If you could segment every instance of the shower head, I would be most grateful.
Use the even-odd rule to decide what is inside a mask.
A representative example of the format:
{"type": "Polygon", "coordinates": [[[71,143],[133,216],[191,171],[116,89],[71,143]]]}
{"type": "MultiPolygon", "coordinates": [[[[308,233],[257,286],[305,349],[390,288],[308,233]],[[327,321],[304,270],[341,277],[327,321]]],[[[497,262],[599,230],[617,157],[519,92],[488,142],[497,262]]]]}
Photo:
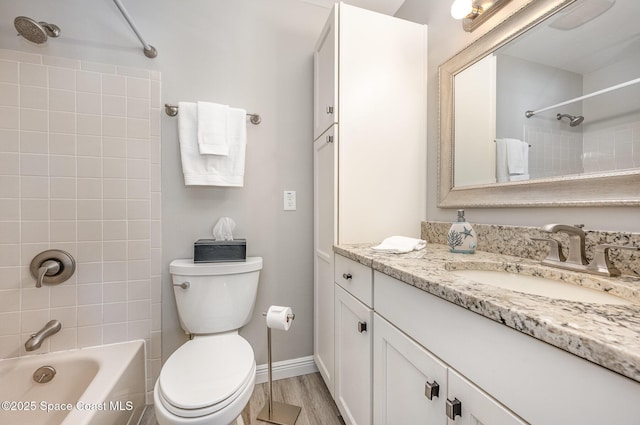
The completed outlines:
{"type": "Polygon", "coordinates": [[[29,41],[38,44],[42,44],[46,42],[49,37],[58,37],[61,32],[59,27],[53,24],[50,24],[46,22],[37,22],[30,18],[22,16],[14,18],[14,25],[19,34],[29,41]]]}
{"type": "Polygon", "coordinates": [[[584,121],[584,117],[582,116],[575,116],[567,114],[562,114],[558,113],[557,116],[557,120],[560,120],[565,117],[570,119],[569,125],[572,127],[578,126],[579,125],[584,121]]]}

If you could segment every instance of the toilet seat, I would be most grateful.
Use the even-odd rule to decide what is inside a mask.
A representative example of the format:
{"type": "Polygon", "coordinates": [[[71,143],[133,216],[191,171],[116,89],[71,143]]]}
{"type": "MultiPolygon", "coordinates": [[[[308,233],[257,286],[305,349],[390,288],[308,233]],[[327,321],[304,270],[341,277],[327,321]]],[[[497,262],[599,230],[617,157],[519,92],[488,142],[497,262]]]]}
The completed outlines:
{"type": "Polygon", "coordinates": [[[246,340],[235,333],[229,333],[198,337],[184,344],[173,353],[162,368],[158,381],[157,392],[164,407],[173,414],[180,417],[191,418],[212,414],[224,408],[235,401],[254,380],[256,367],[252,348],[246,340]]]}

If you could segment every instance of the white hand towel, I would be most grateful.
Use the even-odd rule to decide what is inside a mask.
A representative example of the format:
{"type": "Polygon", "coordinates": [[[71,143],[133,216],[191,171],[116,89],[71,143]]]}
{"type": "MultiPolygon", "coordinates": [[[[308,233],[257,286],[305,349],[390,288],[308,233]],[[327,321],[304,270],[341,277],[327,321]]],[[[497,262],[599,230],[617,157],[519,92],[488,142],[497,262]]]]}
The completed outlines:
{"type": "Polygon", "coordinates": [[[517,139],[503,138],[505,139],[496,139],[496,179],[498,183],[512,181],[529,180],[528,167],[528,162],[529,146],[527,143],[517,139]]]}
{"type": "Polygon", "coordinates": [[[401,236],[393,236],[385,239],[378,245],[372,248],[377,251],[391,253],[407,253],[416,250],[416,251],[422,249],[426,246],[426,241],[419,239],[401,236]]]}
{"type": "Polygon", "coordinates": [[[229,106],[214,103],[197,101],[197,129],[198,145],[200,154],[229,155],[229,139],[228,124],[229,106]]]}
{"type": "Polygon", "coordinates": [[[243,187],[246,143],[246,112],[241,109],[229,108],[229,152],[228,156],[212,155],[200,155],[197,140],[197,103],[179,102],[179,135],[181,156],[185,185],[201,185],[243,187]]]}
{"type": "Polygon", "coordinates": [[[525,164],[523,144],[525,143],[520,140],[516,139],[510,139],[502,139],[506,142],[507,150],[507,160],[508,170],[510,175],[517,174],[525,174],[525,164]]]}
{"type": "Polygon", "coordinates": [[[507,182],[509,181],[509,174],[507,162],[507,143],[502,139],[496,139],[496,180],[498,183],[507,182]]]}

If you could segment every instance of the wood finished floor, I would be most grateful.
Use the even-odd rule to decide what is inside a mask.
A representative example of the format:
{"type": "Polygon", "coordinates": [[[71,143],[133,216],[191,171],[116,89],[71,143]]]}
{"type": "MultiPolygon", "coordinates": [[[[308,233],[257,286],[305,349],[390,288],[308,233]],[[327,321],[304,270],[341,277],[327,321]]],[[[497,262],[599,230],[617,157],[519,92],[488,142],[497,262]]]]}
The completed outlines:
{"type": "MultiPolygon", "coordinates": [[[[300,406],[302,410],[295,425],[344,425],[334,402],[324,382],[319,373],[315,373],[281,380],[273,382],[274,401],[300,406]]],[[[246,425],[259,425],[268,423],[256,420],[258,414],[266,402],[268,394],[268,383],[256,385],[250,401],[241,414],[246,425]]],[[[157,425],[152,406],[148,406],[138,425],[157,425]]]]}

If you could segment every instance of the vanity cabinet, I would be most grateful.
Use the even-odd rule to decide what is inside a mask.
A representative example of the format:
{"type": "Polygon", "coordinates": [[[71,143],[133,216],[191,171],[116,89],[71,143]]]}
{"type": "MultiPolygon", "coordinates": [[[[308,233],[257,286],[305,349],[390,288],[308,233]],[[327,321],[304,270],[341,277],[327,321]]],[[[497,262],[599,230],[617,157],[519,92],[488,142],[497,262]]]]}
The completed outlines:
{"type": "Polygon", "coordinates": [[[445,400],[447,393],[447,369],[446,365],[379,315],[374,313],[374,323],[375,333],[373,345],[374,361],[373,367],[374,395],[373,425],[421,424],[426,425],[446,425],[445,400]]]}
{"type": "Polygon", "coordinates": [[[527,423],[513,414],[504,406],[454,370],[449,368],[447,372],[448,379],[447,384],[448,385],[445,411],[448,425],[527,425],[527,423]],[[459,408],[459,416],[454,409],[459,408]]]}
{"type": "Polygon", "coordinates": [[[333,244],[379,242],[392,235],[419,237],[418,223],[423,220],[426,208],[426,26],[337,2],[318,40],[314,56],[314,291],[314,359],[330,393],[334,395],[334,304],[327,300],[334,300],[333,257],[330,250],[333,244]]]}
{"type": "Polygon", "coordinates": [[[372,309],[364,304],[339,286],[335,287],[335,357],[336,363],[335,378],[335,402],[347,425],[371,425],[372,373],[372,336],[373,330],[372,309]]]}
{"type": "Polygon", "coordinates": [[[379,315],[374,314],[374,400],[374,425],[418,424],[433,425],[457,424],[468,425],[488,424],[495,425],[527,425],[506,408],[395,327],[379,315]]]}
{"type": "Polygon", "coordinates": [[[334,276],[335,286],[335,401],[347,425],[371,425],[372,403],[372,374],[373,296],[373,269],[341,256],[335,255],[335,272],[334,276]]]}
{"type": "MultiPolygon", "coordinates": [[[[461,415],[447,424],[499,425],[526,424],[540,425],[559,424],[568,425],[637,424],[640,417],[640,383],[557,348],[386,275],[375,271],[373,281],[375,313],[396,327],[400,332],[447,365],[447,390],[440,390],[450,401],[461,400],[461,415]]],[[[374,374],[374,398],[377,406],[381,390],[374,374]]],[[[378,339],[381,328],[376,324],[374,347],[380,346],[378,339]]],[[[378,349],[374,353],[374,373],[378,373],[378,349]]]]}

